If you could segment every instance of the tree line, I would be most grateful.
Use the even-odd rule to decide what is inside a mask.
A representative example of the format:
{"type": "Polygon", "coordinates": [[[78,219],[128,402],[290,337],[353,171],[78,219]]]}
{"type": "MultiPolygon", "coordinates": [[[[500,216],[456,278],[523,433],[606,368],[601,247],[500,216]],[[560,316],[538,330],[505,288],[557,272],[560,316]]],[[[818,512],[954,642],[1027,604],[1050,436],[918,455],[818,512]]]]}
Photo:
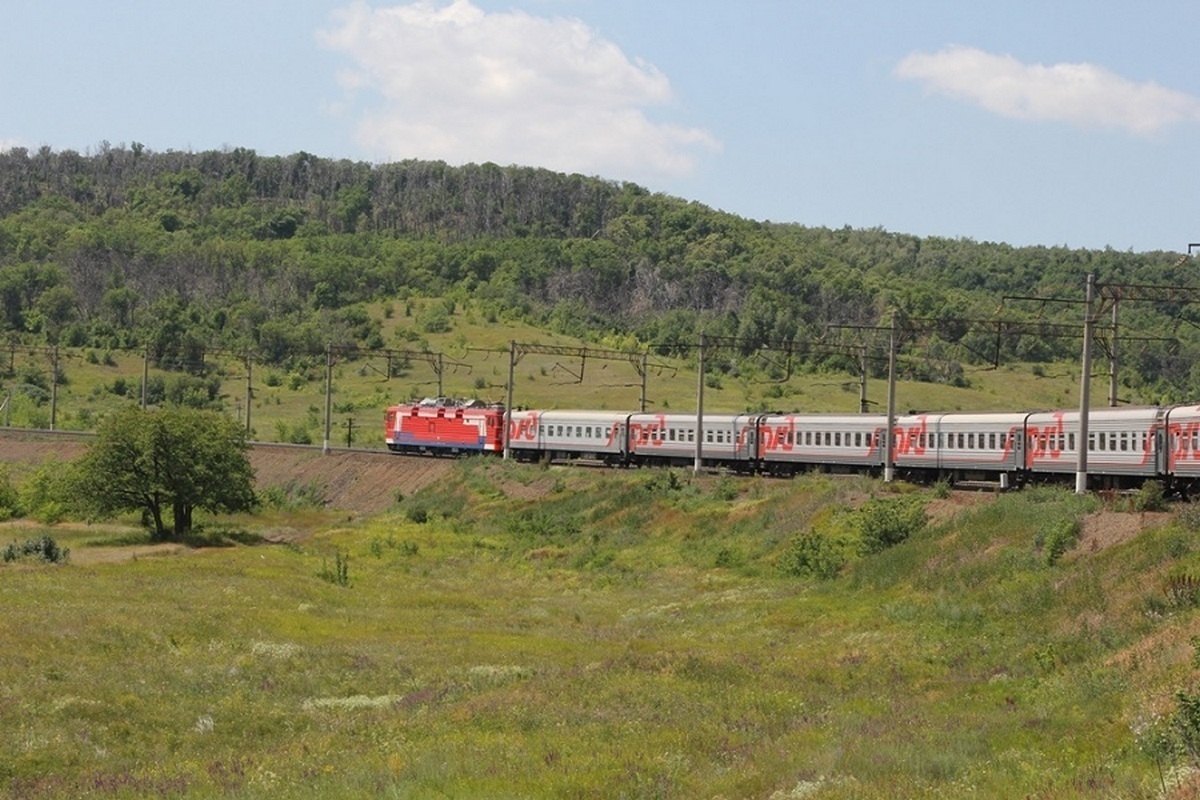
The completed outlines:
{"type": "MultiPolygon", "coordinates": [[[[1014,298],[1081,299],[1087,274],[1101,282],[1188,285],[1190,265],[1177,254],[1034,247],[900,234],[878,229],[825,228],[745,219],[626,183],[531,168],[410,161],[376,165],[311,155],[263,156],[244,148],[199,152],[154,152],[135,142],[128,146],[102,143],[92,152],[14,149],[0,154],[0,337],[12,343],[149,349],[158,364],[186,363],[203,346],[255,351],[271,364],[317,355],[329,346],[390,347],[365,309],[370,302],[436,295],[482,302],[495,317],[524,321],[585,339],[616,336],[669,351],[692,346],[700,332],[738,339],[748,351],[770,342],[827,340],[832,325],[885,325],[890,313],[945,322],[919,346],[956,349],[966,361],[991,358],[1040,362],[1077,358],[1079,341],[1027,335],[996,340],[973,321],[998,317],[1079,323],[1079,306],[1014,298]]],[[[1130,391],[1157,401],[1200,395],[1200,329],[1186,304],[1139,304],[1122,312],[1124,332],[1172,338],[1171,345],[1127,347],[1122,380],[1130,391]]],[[[805,358],[838,362],[845,356],[815,348],[805,358]]]]}

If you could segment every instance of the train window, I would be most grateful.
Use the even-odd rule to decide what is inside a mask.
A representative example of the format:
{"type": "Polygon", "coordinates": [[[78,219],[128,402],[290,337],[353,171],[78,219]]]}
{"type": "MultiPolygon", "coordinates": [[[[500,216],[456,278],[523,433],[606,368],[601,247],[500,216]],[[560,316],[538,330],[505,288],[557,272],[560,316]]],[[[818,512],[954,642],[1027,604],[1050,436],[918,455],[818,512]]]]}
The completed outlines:
{"type": "Polygon", "coordinates": [[[695,439],[695,433],[694,429],[689,429],[687,432],[687,441],[694,443],[695,439]]]}
{"type": "Polygon", "coordinates": [[[1073,431],[1072,433],[1068,434],[1068,450],[1072,451],[1076,451],[1076,435],[1073,431]]]}
{"type": "Polygon", "coordinates": [[[975,437],[975,433],[969,433],[968,436],[968,445],[967,445],[969,449],[974,449],[976,444],[975,437]]]}
{"type": "Polygon", "coordinates": [[[960,433],[957,436],[957,446],[960,450],[964,448],[964,434],[960,433]]]}
{"type": "Polygon", "coordinates": [[[804,444],[808,446],[812,445],[812,431],[804,431],[804,444]]]}
{"type": "Polygon", "coordinates": [[[1126,433],[1122,432],[1119,438],[1119,449],[1123,452],[1128,451],[1128,441],[1126,433]]]}
{"type": "Polygon", "coordinates": [[[834,445],[841,447],[841,433],[837,431],[834,435],[834,445]]]}
{"type": "Polygon", "coordinates": [[[1107,437],[1103,434],[1099,434],[1098,439],[1099,451],[1105,451],[1107,448],[1107,437]]]}

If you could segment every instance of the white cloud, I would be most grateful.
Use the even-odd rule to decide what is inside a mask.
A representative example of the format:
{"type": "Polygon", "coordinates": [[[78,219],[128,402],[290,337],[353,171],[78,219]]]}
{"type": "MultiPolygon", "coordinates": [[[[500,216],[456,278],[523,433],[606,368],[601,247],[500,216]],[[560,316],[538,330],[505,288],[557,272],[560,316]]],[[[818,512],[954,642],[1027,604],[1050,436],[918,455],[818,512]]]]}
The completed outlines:
{"type": "Polygon", "coordinates": [[[14,138],[8,138],[0,137],[0,153],[5,153],[15,148],[22,147],[27,147],[22,140],[14,138]]]}
{"type": "Polygon", "coordinates": [[[997,114],[1015,119],[1061,121],[1084,127],[1118,128],[1140,135],[1151,135],[1184,120],[1200,120],[1200,99],[1185,93],[1165,88],[1152,82],[1136,83],[1093,64],[1081,63],[1062,63],[1049,66],[1024,64],[1011,56],[991,54],[975,48],[952,46],[935,53],[912,53],[897,65],[895,72],[900,78],[919,81],[932,91],[973,103],[997,114]]]}
{"type": "Polygon", "coordinates": [[[381,101],[359,121],[357,136],[363,147],[385,159],[417,158],[440,159],[455,163],[490,161],[541,166],[557,170],[619,177],[684,174],[693,169],[698,156],[721,148],[707,131],[656,122],[644,110],[672,102],[670,81],[654,66],[628,58],[618,47],[576,19],[536,17],[522,12],[486,13],[468,0],[441,3],[422,0],[404,5],[373,9],[360,1],[336,13],[335,25],[318,36],[325,47],[348,54],[356,66],[338,77],[350,96],[376,95],[381,101]]]}

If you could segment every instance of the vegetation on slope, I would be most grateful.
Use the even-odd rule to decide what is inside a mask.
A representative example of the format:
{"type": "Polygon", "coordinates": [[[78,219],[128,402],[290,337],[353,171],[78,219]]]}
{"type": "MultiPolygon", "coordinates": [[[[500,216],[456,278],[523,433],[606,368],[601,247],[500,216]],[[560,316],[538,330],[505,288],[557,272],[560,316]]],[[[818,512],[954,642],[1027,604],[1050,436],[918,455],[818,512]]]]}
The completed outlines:
{"type": "Polygon", "coordinates": [[[697,477],[670,471],[622,472],[551,469],[476,459],[456,465],[454,478],[400,500],[393,513],[280,546],[236,547],[165,558],[88,562],[93,544],[112,544],[112,533],[54,529],[72,553],[67,565],[2,565],[0,742],[9,756],[0,767],[0,786],[15,796],[480,796],[775,797],[1160,797],[1190,781],[1187,727],[1197,679],[1189,640],[1196,632],[1197,526],[1189,508],[1133,534],[1114,537],[1095,527],[1098,502],[1044,489],[989,499],[815,476],[793,482],[697,477]],[[844,562],[821,576],[796,567],[795,552],[814,533],[838,541],[844,562]],[[1047,546],[1065,525],[1081,535],[1052,559],[1047,546]]]}
{"type": "MultiPolygon", "coordinates": [[[[689,353],[700,333],[735,338],[743,356],[768,343],[793,342],[801,362],[852,367],[858,356],[828,345],[830,325],[885,325],[893,309],[923,334],[905,342],[923,355],[907,367],[914,377],[946,383],[960,379],[962,362],[1075,360],[1078,336],[998,335],[973,321],[997,317],[1079,323],[1077,307],[1012,300],[1015,295],[1079,300],[1087,273],[1106,283],[1190,284],[1190,271],[1175,254],[1033,248],[909,236],[878,230],[825,229],[746,220],[626,184],[525,168],[416,162],[376,165],[324,159],[305,153],[268,158],[242,148],[205,153],[151,152],[136,143],[128,148],[103,145],[93,154],[16,149],[0,154],[0,335],[14,342],[149,351],[159,367],[201,371],[202,353],[220,349],[248,353],[269,366],[290,369],[323,354],[327,345],[379,348],[409,345],[386,336],[369,305],[424,295],[480,304],[488,319],[519,321],[591,341],[607,336],[652,346],[658,355],[689,353]]],[[[1121,314],[1124,334],[1175,338],[1174,348],[1143,341],[1124,348],[1123,382],[1127,396],[1155,401],[1196,396],[1200,338],[1180,304],[1128,304],[1121,314]]],[[[419,326],[438,331],[436,313],[419,326]]]]}

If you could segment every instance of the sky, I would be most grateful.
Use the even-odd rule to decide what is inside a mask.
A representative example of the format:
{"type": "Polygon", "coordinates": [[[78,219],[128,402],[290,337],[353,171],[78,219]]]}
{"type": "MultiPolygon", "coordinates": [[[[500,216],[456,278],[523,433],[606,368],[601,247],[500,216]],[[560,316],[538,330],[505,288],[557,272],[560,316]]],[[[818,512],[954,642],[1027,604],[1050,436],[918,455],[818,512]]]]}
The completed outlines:
{"type": "Polygon", "coordinates": [[[1192,0],[977,0],[93,0],[4,0],[0,29],[0,151],[16,147],[96,152],[104,145],[142,144],[152,151],[250,148],[262,155],[311,154],[377,163],[409,159],[533,166],[623,181],[752,219],[1013,244],[1182,253],[1200,239],[1200,45],[1200,4],[1192,0]]]}

